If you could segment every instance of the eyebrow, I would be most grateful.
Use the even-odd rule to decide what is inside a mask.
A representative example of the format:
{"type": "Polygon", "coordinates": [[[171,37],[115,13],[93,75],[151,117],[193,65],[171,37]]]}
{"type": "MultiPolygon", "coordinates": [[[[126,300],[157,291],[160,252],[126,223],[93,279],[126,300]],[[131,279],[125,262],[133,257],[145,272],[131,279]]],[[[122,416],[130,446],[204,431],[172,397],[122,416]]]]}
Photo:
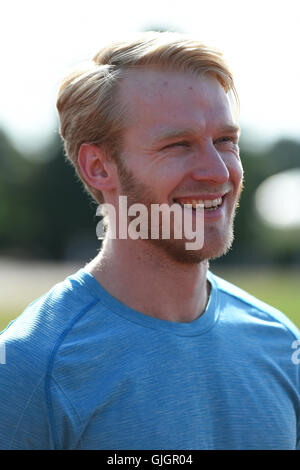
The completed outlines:
{"type": "Polygon", "coordinates": [[[240,134],[241,132],[241,128],[237,125],[233,124],[229,124],[224,126],[222,126],[219,130],[218,128],[218,132],[223,133],[223,132],[227,133],[226,132],[234,134],[240,134]]]}
{"type": "MultiPolygon", "coordinates": [[[[159,144],[167,140],[183,137],[195,137],[199,133],[199,129],[195,128],[174,129],[167,128],[161,131],[157,137],[154,137],[155,144],[159,144]]],[[[217,129],[218,133],[240,134],[241,130],[239,126],[234,124],[227,124],[217,129]]]]}

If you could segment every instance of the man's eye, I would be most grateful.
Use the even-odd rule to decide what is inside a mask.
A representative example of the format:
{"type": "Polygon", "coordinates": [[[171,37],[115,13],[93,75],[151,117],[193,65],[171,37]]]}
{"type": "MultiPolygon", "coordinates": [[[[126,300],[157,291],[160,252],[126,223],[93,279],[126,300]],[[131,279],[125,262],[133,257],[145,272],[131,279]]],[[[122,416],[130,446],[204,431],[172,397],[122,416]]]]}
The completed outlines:
{"type": "Polygon", "coordinates": [[[224,136],[226,137],[222,137],[218,139],[217,139],[215,143],[232,142],[230,143],[237,144],[237,139],[236,137],[224,136]]]}
{"type": "Polygon", "coordinates": [[[179,147],[183,146],[184,147],[188,147],[190,145],[189,142],[185,141],[181,141],[177,142],[170,144],[163,148],[165,149],[175,147],[179,147]]]}

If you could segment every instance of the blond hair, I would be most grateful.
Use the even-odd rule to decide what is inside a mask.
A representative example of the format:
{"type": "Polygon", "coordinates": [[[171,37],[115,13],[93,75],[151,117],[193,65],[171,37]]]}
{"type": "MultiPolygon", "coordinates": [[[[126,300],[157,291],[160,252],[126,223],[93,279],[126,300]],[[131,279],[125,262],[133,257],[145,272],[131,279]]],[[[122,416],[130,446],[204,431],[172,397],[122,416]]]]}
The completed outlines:
{"type": "Polygon", "coordinates": [[[178,33],[164,32],[146,32],[124,41],[114,42],[103,48],[96,54],[91,62],[87,62],[73,71],[63,80],[58,93],[57,105],[60,121],[60,134],[64,142],[65,154],[74,166],[87,191],[92,194],[95,200],[100,204],[104,201],[102,193],[85,182],[77,162],[80,146],[84,143],[104,145],[109,155],[117,161],[120,153],[122,132],[125,127],[126,108],[117,98],[117,90],[124,75],[127,71],[135,67],[156,67],[189,72],[198,74],[209,73],[215,75],[225,90],[233,98],[238,108],[239,102],[238,97],[231,73],[220,51],[208,47],[196,40],[178,33]]]}

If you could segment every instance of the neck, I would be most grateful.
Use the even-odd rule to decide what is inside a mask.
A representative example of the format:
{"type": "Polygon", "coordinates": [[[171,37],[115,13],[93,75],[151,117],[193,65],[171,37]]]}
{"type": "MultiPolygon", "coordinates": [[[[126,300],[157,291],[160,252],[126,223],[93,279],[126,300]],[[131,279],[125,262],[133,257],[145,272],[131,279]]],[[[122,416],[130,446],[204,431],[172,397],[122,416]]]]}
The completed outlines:
{"type": "Polygon", "coordinates": [[[148,245],[142,240],[113,240],[109,239],[104,242],[102,250],[96,258],[85,267],[110,294],[129,307],[146,315],[165,320],[179,322],[191,322],[201,315],[204,311],[208,302],[210,286],[206,278],[208,266],[207,260],[196,264],[185,264],[173,260],[160,249],[156,250],[148,245]]]}

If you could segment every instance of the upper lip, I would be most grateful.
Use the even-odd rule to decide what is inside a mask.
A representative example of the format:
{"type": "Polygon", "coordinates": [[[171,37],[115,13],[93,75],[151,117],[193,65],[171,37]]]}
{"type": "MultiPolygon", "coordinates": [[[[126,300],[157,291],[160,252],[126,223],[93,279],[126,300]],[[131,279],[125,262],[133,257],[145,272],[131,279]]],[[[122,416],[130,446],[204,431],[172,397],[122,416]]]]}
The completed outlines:
{"type": "Polygon", "coordinates": [[[217,199],[221,197],[223,197],[229,192],[227,191],[228,192],[210,194],[206,193],[207,194],[203,194],[184,196],[179,196],[175,198],[174,197],[174,201],[180,200],[182,201],[189,200],[212,200],[217,199]]]}

